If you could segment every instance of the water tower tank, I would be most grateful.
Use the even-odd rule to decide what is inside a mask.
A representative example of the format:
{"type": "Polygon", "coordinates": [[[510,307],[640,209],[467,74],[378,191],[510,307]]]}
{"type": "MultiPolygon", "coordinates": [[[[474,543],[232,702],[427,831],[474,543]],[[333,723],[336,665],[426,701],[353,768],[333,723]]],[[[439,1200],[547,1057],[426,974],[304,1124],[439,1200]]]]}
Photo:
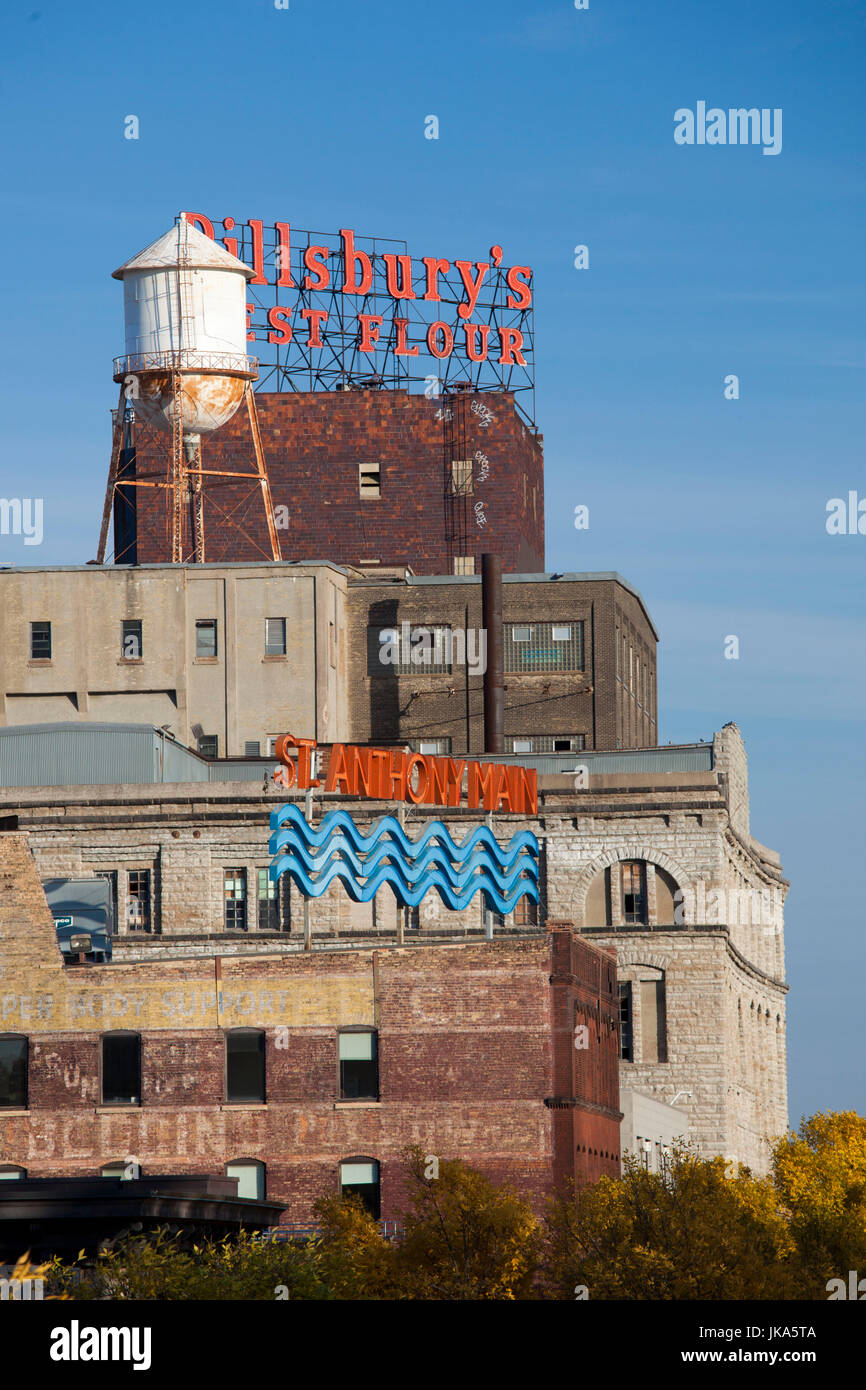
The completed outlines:
{"type": "Polygon", "coordinates": [[[139,417],[165,431],[171,431],[173,406],[172,373],[181,375],[181,404],[184,441],[188,454],[197,447],[200,435],[217,429],[231,418],[243,398],[246,383],[257,376],[257,362],[247,356],[246,286],[254,271],[181,217],[179,223],[112,274],[124,284],[126,356],[115,360],[114,380],[127,382],[127,396],[139,417]]]}

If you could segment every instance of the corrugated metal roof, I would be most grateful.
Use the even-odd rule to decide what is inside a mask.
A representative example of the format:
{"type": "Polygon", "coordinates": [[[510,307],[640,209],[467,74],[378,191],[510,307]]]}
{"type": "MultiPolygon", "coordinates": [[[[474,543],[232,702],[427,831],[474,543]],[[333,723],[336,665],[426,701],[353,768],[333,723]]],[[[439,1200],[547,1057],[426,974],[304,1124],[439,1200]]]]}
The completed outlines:
{"type": "MultiPolygon", "coordinates": [[[[274,759],[207,760],[149,725],[79,722],[0,727],[0,787],[23,787],[208,782],[254,782],[263,780],[274,765],[274,759]]],[[[540,775],[569,773],[584,765],[589,774],[662,774],[713,770],[713,744],[709,743],[630,750],[526,754],[474,755],[480,760],[517,764],[536,769],[540,775]]]]}
{"type": "Polygon", "coordinates": [[[184,265],[189,268],[202,268],[240,271],[249,279],[254,278],[255,272],[249,267],[190,223],[183,220],[160,237],[112,273],[113,278],[122,279],[127,272],[154,269],[165,269],[176,268],[179,264],[181,248],[185,250],[184,265]]]}

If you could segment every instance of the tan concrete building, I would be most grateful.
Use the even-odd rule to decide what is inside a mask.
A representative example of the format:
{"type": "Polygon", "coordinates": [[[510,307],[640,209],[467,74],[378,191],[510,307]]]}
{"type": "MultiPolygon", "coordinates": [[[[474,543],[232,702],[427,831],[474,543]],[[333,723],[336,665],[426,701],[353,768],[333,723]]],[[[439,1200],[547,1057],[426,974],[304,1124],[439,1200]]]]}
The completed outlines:
{"type": "Polygon", "coordinates": [[[162,727],[180,742],[214,758],[267,755],[268,741],[286,730],[326,742],[346,738],[346,573],[331,564],[270,564],[256,565],[157,565],[137,567],[93,566],[0,571],[0,725],[11,726],[72,721],[146,723],[162,727]]]}

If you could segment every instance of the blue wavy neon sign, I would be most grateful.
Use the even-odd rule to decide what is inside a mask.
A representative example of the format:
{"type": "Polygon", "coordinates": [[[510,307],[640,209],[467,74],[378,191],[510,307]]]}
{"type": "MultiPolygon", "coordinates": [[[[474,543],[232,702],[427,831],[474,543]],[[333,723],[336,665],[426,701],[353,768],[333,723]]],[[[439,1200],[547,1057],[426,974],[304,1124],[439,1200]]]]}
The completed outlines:
{"type": "Polygon", "coordinates": [[[475,829],[462,841],[456,842],[442,821],[429,822],[415,841],[408,837],[396,817],[388,815],[375,820],[368,835],[362,834],[349,814],[339,809],[326,814],[318,828],[310,827],[298,806],[289,803],[271,812],[269,850],[273,857],[268,875],[273,882],[286,872],[307,897],[320,897],[332,882],[339,879],[354,902],[368,902],[383,885],[389,885],[401,906],[416,906],[432,888],[451,910],[463,910],[480,891],[488,906],[503,914],[511,911],[522,896],[538,903],[538,841],[530,831],[519,831],[503,848],[486,825],[475,829]]]}

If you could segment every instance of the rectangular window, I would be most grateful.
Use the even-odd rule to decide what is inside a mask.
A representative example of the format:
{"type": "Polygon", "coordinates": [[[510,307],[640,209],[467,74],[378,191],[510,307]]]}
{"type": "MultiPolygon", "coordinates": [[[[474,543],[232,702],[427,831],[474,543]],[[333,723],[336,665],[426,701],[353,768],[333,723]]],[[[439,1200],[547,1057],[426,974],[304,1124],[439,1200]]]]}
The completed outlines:
{"type": "Polygon", "coordinates": [[[51,622],[32,622],[30,626],[31,638],[31,659],[38,660],[52,659],[51,622]]]}
{"type": "Polygon", "coordinates": [[[618,987],[620,1006],[620,1039],[621,1043],[620,1054],[622,1060],[633,1061],[632,1016],[632,987],[630,983],[620,983],[618,987]]]}
{"type": "Polygon", "coordinates": [[[454,575],[475,575],[475,556],[455,556],[453,560],[453,571],[454,575]]]}
{"type": "Polygon", "coordinates": [[[118,929],[117,913],[118,891],[118,874],[116,870],[101,871],[97,870],[94,876],[107,880],[109,887],[109,917],[108,930],[111,936],[117,935],[118,929]]]}
{"type": "Polygon", "coordinates": [[[197,752],[204,758],[214,759],[218,757],[218,748],[219,742],[218,735],[209,735],[203,734],[198,737],[197,744],[197,752]]]}
{"type": "Polygon", "coordinates": [[[433,739],[411,740],[407,741],[411,751],[429,755],[447,756],[451,754],[452,742],[451,737],[433,739]]]}
{"type": "Polygon", "coordinates": [[[226,1101],[240,1103],[265,1103],[265,1033],[255,1030],[234,1030],[226,1033],[226,1101]]]}
{"type": "Polygon", "coordinates": [[[257,871],[258,905],[258,926],[260,930],[275,931],[280,930],[279,909],[278,883],[270,880],[268,869],[260,867],[257,871]]]}
{"type": "Polygon", "coordinates": [[[102,1104],[140,1104],[141,1094],[141,1035],[131,1034],[104,1035],[102,1039],[102,1104]]]}
{"type": "Polygon", "coordinates": [[[538,903],[525,894],[519,900],[514,909],[513,920],[515,927],[536,927],[538,923],[538,903]]]}
{"type": "Polygon", "coordinates": [[[405,914],[405,928],[414,931],[420,930],[420,906],[408,906],[403,909],[405,914]]]}
{"type": "Polygon", "coordinates": [[[379,463],[359,463],[359,494],[361,498],[379,498],[381,494],[381,468],[379,463]]]}
{"type": "Polygon", "coordinates": [[[244,757],[256,758],[260,756],[261,748],[259,741],[246,740],[244,746],[244,757]]]}
{"type": "Polygon", "coordinates": [[[281,735],[268,735],[266,742],[266,756],[271,757],[275,756],[276,741],[281,735]]]}
{"type": "Polygon", "coordinates": [[[247,931],[246,878],[246,870],[242,868],[229,868],[224,871],[225,931],[247,931]]]}
{"type": "Polygon", "coordinates": [[[286,640],[286,618],[266,618],[265,622],[266,630],[265,654],[269,656],[285,656],[287,651],[286,640]]]}
{"type": "Polygon", "coordinates": [[[647,923],[646,906],[646,888],[645,865],[642,861],[625,861],[621,863],[622,883],[622,911],[624,923],[643,924],[647,923]]]}
{"type": "Polygon", "coordinates": [[[138,931],[151,932],[151,870],[132,870],[128,872],[127,924],[129,931],[138,931]]]}
{"type": "Polygon", "coordinates": [[[28,1109],[28,1039],[20,1036],[0,1037],[0,1108],[28,1109]]]}
{"type": "Polygon", "coordinates": [[[567,625],[540,622],[529,625],[504,623],[504,670],[511,673],[556,672],[575,672],[584,670],[584,622],[577,621],[567,625]]]}
{"type": "Polygon", "coordinates": [[[517,736],[506,736],[506,752],[527,754],[556,752],[565,753],[584,750],[586,746],[586,734],[567,735],[541,735],[531,737],[517,736]]]}
{"type": "Polygon", "coordinates": [[[130,661],[141,660],[143,656],[142,625],[142,620],[123,620],[121,624],[121,659],[130,661]]]}
{"type": "Polygon", "coordinates": [[[352,1032],[339,1033],[340,1090],[342,1099],[378,1099],[379,1091],[377,1040],[376,1032],[352,1032]]]}
{"type": "Polygon", "coordinates": [[[195,625],[196,629],[196,659],[209,659],[216,658],[218,653],[217,636],[217,620],[197,620],[195,625]]]}
{"type": "Polygon", "coordinates": [[[469,459],[451,460],[451,495],[470,495],[474,493],[473,470],[473,460],[469,459]]]}
{"type": "Polygon", "coordinates": [[[617,680],[621,678],[620,642],[619,629],[618,626],[615,630],[615,672],[617,680]]]}
{"type": "Polygon", "coordinates": [[[640,980],[641,1029],[641,1062],[667,1062],[665,999],[665,980],[640,980]]]}
{"type": "Polygon", "coordinates": [[[464,635],[459,630],[455,638],[449,625],[430,626],[401,624],[399,628],[368,627],[368,676],[398,675],[450,674],[452,669],[452,648],[458,647],[458,656],[464,635]]]}

